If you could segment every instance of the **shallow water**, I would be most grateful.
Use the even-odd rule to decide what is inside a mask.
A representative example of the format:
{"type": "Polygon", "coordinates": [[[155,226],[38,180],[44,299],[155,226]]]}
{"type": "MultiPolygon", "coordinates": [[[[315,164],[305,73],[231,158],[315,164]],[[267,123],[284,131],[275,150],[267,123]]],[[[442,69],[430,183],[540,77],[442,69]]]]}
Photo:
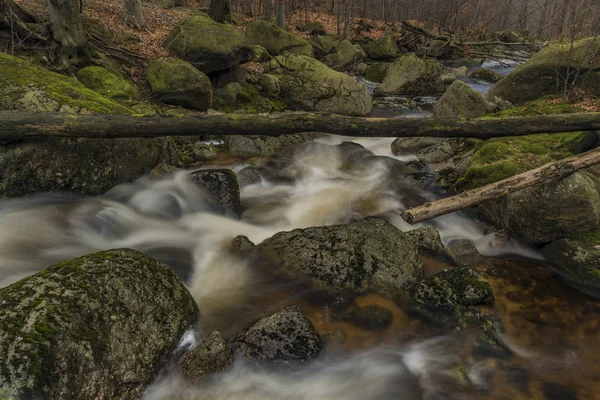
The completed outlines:
{"type": "MultiPolygon", "coordinates": [[[[325,136],[286,154],[276,170],[262,174],[270,179],[241,189],[243,212],[240,221],[212,213],[202,192],[181,172],[156,180],[145,178],[115,188],[103,196],[93,198],[63,194],[49,194],[0,202],[0,285],[5,285],[59,261],[102,249],[133,247],[170,264],[185,280],[201,311],[202,318],[196,328],[198,335],[216,328],[229,338],[258,318],[293,302],[300,306],[327,341],[326,353],[308,364],[274,368],[251,366],[236,358],[233,369],[194,386],[181,380],[176,371],[166,370],[146,392],[146,399],[404,399],[518,399],[569,398],[544,396],[544,391],[574,393],[580,399],[592,399],[599,392],[600,362],[600,303],[576,292],[539,265],[537,251],[514,241],[506,241],[483,224],[457,213],[432,221],[445,243],[462,237],[473,241],[482,253],[492,257],[478,267],[494,288],[497,304],[489,311],[503,321],[506,343],[514,352],[509,359],[472,354],[468,332],[447,332],[412,315],[404,302],[373,294],[356,297],[351,304],[361,306],[376,304],[393,312],[393,323],[383,331],[365,331],[339,318],[340,310],[335,304],[315,298],[310,292],[275,278],[265,265],[252,265],[229,251],[230,240],[241,233],[257,243],[280,231],[302,227],[340,223],[370,215],[383,215],[401,230],[411,229],[399,215],[413,194],[423,190],[416,187],[389,185],[390,159],[407,162],[412,157],[394,158],[390,151],[391,138],[353,140],[380,156],[363,165],[346,163],[339,143],[353,139],[325,136]],[[528,261],[503,259],[516,255],[528,261]]],[[[234,159],[224,158],[207,167],[229,167],[237,171],[244,165],[234,159]]],[[[431,260],[424,260],[428,276],[450,266],[431,260]]]]}

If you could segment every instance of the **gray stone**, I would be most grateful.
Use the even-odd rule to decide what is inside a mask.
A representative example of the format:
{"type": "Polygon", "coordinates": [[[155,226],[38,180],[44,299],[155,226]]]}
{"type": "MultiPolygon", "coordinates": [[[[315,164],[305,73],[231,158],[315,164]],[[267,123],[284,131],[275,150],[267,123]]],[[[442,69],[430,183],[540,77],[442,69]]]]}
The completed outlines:
{"type": "Polygon", "coordinates": [[[447,247],[447,253],[450,259],[458,266],[476,266],[482,263],[484,259],[475,246],[471,241],[464,239],[460,240],[455,240],[449,243],[447,247]]]}
{"type": "Polygon", "coordinates": [[[313,49],[310,43],[301,37],[292,33],[286,31],[267,21],[259,20],[250,23],[246,27],[246,35],[248,43],[252,45],[259,45],[265,48],[271,56],[276,56],[284,54],[295,54],[304,55],[309,57],[313,57],[313,49]]]}
{"type": "Polygon", "coordinates": [[[433,110],[434,117],[447,119],[468,118],[473,118],[482,117],[492,110],[492,106],[489,105],[481,93],[474,90],[465,83],[461,81],[455,81],[446,91],[435,105],[433,110]]]}
{"type": "Polygon", "coordinates": [[[445,86],[441,78],[441,74],[442,66],[437,61],[425,60],[420,59],[411,53],[410,55],[404,55],[389,65],[387,72],[380,87],[374,92],[378,95],[400,95],[421,96],[436,95],[444,92],[445,86]]]}
{"type": "Polygon", "coordinates": [[[262,180],[261,176],[255,168],[251,166],[248,166],[238,171],[237,175],[240,187],[243,187],[261,182],[262,180]]]}
{"type": "Polygon", "coordinates": [[[409,138],[399,138],[395,139],[391,146],[393,154],[398,156],[405,155],[415,155],[423,162],[429,164],[442,162],[448,160],[455,154],[455,150],[451,144],[449,139],[429,137],[411,137],[409,138]]]}
{"type": "Polygon", "coordinates": [[[199,170],[190,173],[190,177],[194,183],[198,185],[203,190],[207,197],[208,204],[213,210],[223,214],[239,218],[241,213],[240,195],[237,177],[233,171],[228,169],[210,169],[208,170],[199,170]]]}
{"type": "Polygon", "coordinates": [[[269,74],[263,74],[259,80],[258,84],[261,86],[263,92],[271,99],[278,99],[281,90],[279,80],[276,76],[269,74]]]}
{"type": "Polygon", "coordinates": [[[187,380],[196,383],[209,374],[223,372],[231,367],[233,360],[232,350],[228,346],[224,339],[219,332],[213,331],[211,334],[198,340],[195,346],[185,352],[179,362],[182,376],[187,380]]]}

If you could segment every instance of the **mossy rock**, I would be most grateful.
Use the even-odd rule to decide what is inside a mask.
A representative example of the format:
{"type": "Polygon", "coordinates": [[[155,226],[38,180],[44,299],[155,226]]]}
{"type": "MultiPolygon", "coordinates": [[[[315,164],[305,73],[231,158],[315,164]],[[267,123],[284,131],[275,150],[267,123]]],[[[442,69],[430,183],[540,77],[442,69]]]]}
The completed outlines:
{"type": "Polygon", "coordinates": [[[0,370],[0,398],[7,399],[29,398],[115,398],[128,399],[139,398],[145,386],[153,381],[161,368],[167,364],[185,331],[191,328],[198,315],[197,306],[185,286],[169,267],[134,250],[122,249],[96,253],[58,264],[0,290],[0,357],[3,361],[0,370]]]}
{"type": "Polygon", "coordinates": [[[402,95],[419,96],[436,95],[444,92],[445,86],[441,78],[441,74],[442,68],[441,64],[435,61],[419,59],[416,55],[411,54],[402,56],[390,65],[381,86],[376,89],[375,93],[378,95],[402,95]]]}
{"type": "Polygon", "coordinates": [[[312,140],[313,135],[306,133],[301,134],[283,135],[277,137],[245,135],[231,135],[223,138],[228,148],[228,153],[235,156],[244,157],[270,156],[275,155],[287,149],[292,148],[298,144],[312,140]]]}
{"type": "Polygon", "coordinates": [[[367,80],[378,83],[382,83],[389,69],[390,63],[374,63],[369,65],[365,76],[367,80]]]}
{"type": "Polygon", "coordinates": [[[118,113],[125,114],[132,113],[129,109],[115,101],[103,96],[95,91],[88,88],[76,79],[64,76],[33,65],[23,59],[6,54],[0,52],[0,110],[19,110],[32,112],[55,111],[110,114],[118,113]]]}
{"type": "Polygon", "coordinates": [[[165,104],[175,105],[200,111],[206,111],[212,106],[212,86],[209,78],[189,63],[184,60],[174,59],[158,60],[149,62],[147,72],[147,79],[151,86],[154,97],[165,104]]]}
{"type": "Polygon", "coordinates": [[[313,57],[313,50],[311,44],[307,41],[299,36],[288,32],[267,21],[259,20],[248,24],[246,28],[246,35],[248,43],[252,45],[258,45],[262,46],[273,56],[285,54],[298,54],[313,57]]]}
{"type": "Polygon", "coordinates": [[[447,119],[470,118],[477,118],[485,115],[492,110],[492,106],[488,104],[482,94],[474,90],[462,81],[456,80],[450,86],[435,105],[433,112],[434,117],[447,119]]]}
{"type": "Polygon", "coordinates": [[[330,36],[320,35],[315,38],[315,42],[323,49],[325,55],[332,53],[337,51],[337,48],[339,41],[338,39],[332,36],[330,36]]]}
{"type": "Polygon", "coordinates": [[[251,114],[262,113],[267,113],[273,111],[284,111],[289,107],[284,100],[270,100],[265,93],[259,91],[257,87],[252,85],[247,85],[243,86],[236,83],[231,83],[216,92],[213,104],[214,109],[221,112],[230,113],[247,113],[251,114]]]}
{"type": "Polygon", "coordinates": [[[509,101],[514,104],[520,104],[549,95],[557,95],[557,88],[565,86],[557,84],[557,75],[567,76],[569,72],[580,70],[576,86],[593,95],[600,97],[600,60],[597,56],[600,46],[600,41],[589,38],[574,42],[572,49],[570,43],[564,44],[553,44],[546,47],[537,53],[524,64],[518,67],[492,87],[490,94],[509,101]]]}
{"type": "Polygon", "coordinates": [[[371,42],[364,46],[364,49],[369,58],[380,61],[390,61],[395,59],[399,51],[396,42],[395,38],[391,36],[385,36],[371,42]]]}
{"type": "Polygon", "coordinates": [[[89,88],[108,97],[123,100],[136,100],[139,96],[138,91],[133,82],[120,75],[114,73],[103,67],[97,66],[89,66],[77,71],[77,79],[89,88]]]}
{"type": "Polygon", "coordinates": [[[357,44],[353,44],[347,40],[343,40],[338,43],[337,48],[337,57],[335,61],[336,66],[340,69],[343,70],[351,69],[363,61],[367,57],[361,46],[357,44]]]}
{"type": "Polygon", "coordinates": [[[187,61],[202,72],[207,73],[230,69],[237,65],[251,60],[254,56],[252,49],[247,43],[243,33],[231,25],[218,23],[209,18],[206,14],[201,13],[196,15],[188,15],[178,22],[165,41],[165,47],[178,57],[187,61]]]}
{"type": "Polygon", "coordinates": [[[304,56],[290,54],[285,56],[278,56],[265,65],[265,72],[275,76],[279,79],[280,87],[280,97],[291,109],[300,110],[330,112],[339,114],[361,116],[370,114],[372,107],[372,99],[365,87],[350,76],[333,70],[317,60],[304,56]]]}
{"type": "Polygon", "coordinates": [[[503,76],[490,69],[486,68],[478,68],[470,74],[470,77],[476,79],[487,81],[492,83],[496,83],[500,81],[503,77],[503,76]]]}
{"type": "Polygon", "coordinates": [[[307,32],[309,35],[314,36],[323,35],[327,35],[327,32],[325,28],[321,22],[317,21],[312,21],[304,23],[303,23],[296,25],[296,29],[303,32],[307,32]]]}

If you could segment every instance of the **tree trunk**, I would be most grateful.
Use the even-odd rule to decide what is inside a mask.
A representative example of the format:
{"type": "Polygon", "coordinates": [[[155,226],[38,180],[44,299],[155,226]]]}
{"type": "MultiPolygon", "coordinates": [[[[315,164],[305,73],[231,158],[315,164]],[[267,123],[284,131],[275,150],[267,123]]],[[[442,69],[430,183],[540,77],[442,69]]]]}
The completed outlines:
{"type": "Polygon", "coordinates": [[[16,47],[24,42],[33,40],[39,42],[47,42],[48,38],[43,36],[45,28],[34,15],[12,0],[0,0],[0,32],[0,36],[9,37],[11,40],[11,46],[10,51],[12,52],[16,47]]]}
{"type": "Polygon", "coordinates": [[[285,2],[284,0],[275,0],[277,1],[276,8],[276,18],[277,26],[283,29],[285,29],[285,16],[284,12],[285,12],[284,8],[285,2]]]}
{"type": "Polygon", "coordinates": [[[258,135],[271,136],[307,132],[319,132],[354,137],[470,137],[486,139],[497,137],[518,136],[541,133],[555,133],[600,130],[600,113],[584,113],[549,115],[496,119],[456,120],[441,120],[433,118],[411,119],[352,117],[322,113],[291,112],[274,114],[227,114],[174,117],[138,117],[123,115],[77,115],[54,112],[34,113],[5,111],[0,113],[0,142],[31,137],[46,137],[50,136],[111,138],[130,137],[193,136],[205,134],[224,135],[258,135]]]}
{"type": "Polygon", "coordinates": [[[60,53],[63,66],[67,68],[74,64],[80,63],[82,57],[86,59],[89,58],[89,52],[88,45],[81,21],[80,16],[80,2],[77,0],[48,0],[53,39],[61,45],[60,53]]]}
{"type": "Polygon", "coordinates": [[[145,20],[142,11],[142,5],[141,0],[124,0],[124,23],[129,26],[133,28],[140,29],[145,27],[145,20]]]}
{"type": "Polygon", "coordinates": [[[230,0],[211,0],[210,3],[208,13],[211,18],[215,21],[220,23],[231,22],[231,9],[230,0]]]}
{"type": "Polygon", "coordinates": [[[436,217],[454,212],[483,202],[510,194],[535,185],[565,177],[577,171],[600,163],[600,147],[585,153],[555,162],[550,163],[536,169],[472,190],[466,191],[458,195],[428,203],[405,211],[402,216],[407,223],[414,224],[429,220],[436,217]]]}
{"type": "Polygon", "coordinates": [[[273,1],[271,0],[264,0],[263,5],[263,19],[268,21],[272,21],[271,20],[273,16],[273,1]]]}

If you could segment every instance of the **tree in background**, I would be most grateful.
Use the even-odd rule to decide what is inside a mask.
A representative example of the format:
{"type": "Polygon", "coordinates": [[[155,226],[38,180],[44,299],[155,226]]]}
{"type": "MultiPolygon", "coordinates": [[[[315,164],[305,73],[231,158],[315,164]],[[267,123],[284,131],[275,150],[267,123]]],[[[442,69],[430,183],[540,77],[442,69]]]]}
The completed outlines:
{"type": "Polygon", "coordinates": [[[129,26],[138,29],[145,27],[145,20],[142,11],[142,5],[141,0],[124,0],[124,23],[129,26]]]}
{"type": "Polygon", "coordinates": [[[231,22],[231,9],[230,0],[211,0],[208,11],[209,16],[214,20],[221,23],[227,22],[231,22]]]}

